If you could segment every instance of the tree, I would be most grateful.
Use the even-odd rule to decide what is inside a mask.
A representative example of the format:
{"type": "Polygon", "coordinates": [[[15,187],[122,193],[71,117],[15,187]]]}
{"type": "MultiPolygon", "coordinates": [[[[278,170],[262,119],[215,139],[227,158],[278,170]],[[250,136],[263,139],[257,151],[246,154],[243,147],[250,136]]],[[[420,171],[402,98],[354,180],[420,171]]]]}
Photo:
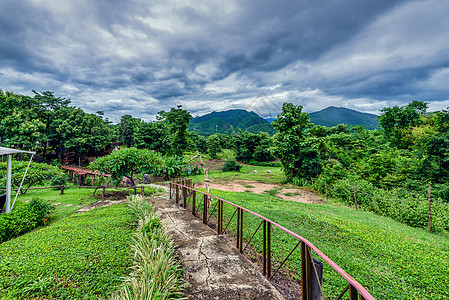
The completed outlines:
{"type": "Polygon", "coordinates": [[[0,90],[0,142],[2,146],[11,147],[15,147],[25,149],[32,149],[40,142],[45,139],[45,124],[39,117],[38,110],[32,98],[27,96],[18,95],[13,93],[7,92],[6,93],[0,90]]]}
{"type": "Polygon", "coordinates": [[[124,149],[117,150],[106,156],[99,158],[90,164],[89,168],[93,170],[97,170],[103,173],[107,173],[112,175],[115,180],[121,180],[124,176],[130,179],[133,186],[135,186],[135,174],[143,172],[153,174],[163,165],[162,159],[159,154],[158,154],[153,151],[145,149],[129,148],[122,148],[124,149]]]}
{"type": "Polygon", "coordinates": [[[88,114],[78,108],[71,107],[58,111],[63,118],[57,118],[52,125],[55,127],[55,131],[54,140],[59,142],[57,143],[63,147],[62,151],[75,152],[80,158],[84,158],[90,153],[104,151],[111,143],[113,135],[113,129],[100,117],[93,114],[88,114]]]}
{"type": "MultiPolygon", "coordinates": [[[[274,136],[274,147],[275,151],[282,163],[286,177],[290,179],[298,176],[305,177],[309,177],[313,174],[305,174],[302,168],[305,162],[304,159],[310,156],[306,152],[304,157],[301,153],[308,149],[303,149],[303,147],[308,145],[304,143],[306,138],[305,129],[310,128],[309,121],[309,115],[302,112],[303,107],[289,103],[284,103],[281,110],[281,114],[277,116],[276,120],[272,122],[273,127],[278,131],[274,136]]],[[[311,156],[314,160],[314,155],[311,156]]]]}
{"type": "Polygon", "coordinates": [[[220,139],[215,133],[207,138],[207,151],[210,156],[214,159],[217,158],[217,153],[221,151],[220,139]]]}
{"type": "Polygon", "coordinates": [[[118,134],[120,138],[124,143],[124,145],[129,146],[127,147],[132,147],[136,146],[136,134],[143,122],[141,119],[135,118],[130,115],[123,115],[121,118],[120,123],[117,124],[118,129],[119,133],[118,134]]]}
{"type": "Polygon", "coordinates": [[[377,118],[380,124],[387,140],[399,148],[407,149],[412,143],[411,139],[407,139],[407,136],[410,136],[410,132],[412,128],[421,124],[422,124],[422,117],[426,112],[428,105],[427,103],[419,101],[414,101],[402,107],[397,106],[384,108],[381,110],[382,114],[377,118]]]}
{"type": "Polygon", "coordinates": [[[136,148],[143,148],[151,150],[155,150],[164,154],[169,153],[171,148],[170,141],[170,137],[168,131],[168,127],[166,123],[162,121],[154,121],[156,122],[147,123],[143,122],[136,129],[134,137],[136,148]]]}
{"type": "Polygon", "coordinates": [[[168,126],[171,137],[171,144],[172,152],[176,154],[182,154],[183,150],[188,148],[189,145],[187,128],[189,123],[192,118],[191,114],[187,111],[179,107],[177,108],[173,108],[168,112],[163,111],[159,113],[160,117],[165,118],[168,123],[168,126]]]}

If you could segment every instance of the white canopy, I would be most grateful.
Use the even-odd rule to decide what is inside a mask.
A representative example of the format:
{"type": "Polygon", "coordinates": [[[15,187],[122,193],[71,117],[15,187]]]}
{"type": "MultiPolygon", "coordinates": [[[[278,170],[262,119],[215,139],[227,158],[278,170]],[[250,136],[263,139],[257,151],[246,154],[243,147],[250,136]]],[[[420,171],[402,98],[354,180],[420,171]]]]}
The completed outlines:
{"type": "Polygon", "coordinates": [[[36,152],[30,151],[19,150],[10,148],[2,147],[0,147],[0,155],[4,155],[20,153],[36,154],[36,152]]]}
{"type": "MultiPolygon", "coordinates": [[[[0,156],[5,155],[7,155],[7,167],[6,190],[6,200],[5,207],[6,213],[10,213],[13,207],[19,193],[22,187],[23,182],[26,175],[29,167],[31,163],[33,157],[36,153],[37,152],[12,149],[13,148],[0,147],[0,156]],[[31,157],[27,168],[23,177],[12,206],[11,205],[11,176],[12,154],[16,154],[17,153],[26,153],[31,154],[31,157]]],[[[3,208],[1,207],[0,207],[1,210],[3,208]]]]}

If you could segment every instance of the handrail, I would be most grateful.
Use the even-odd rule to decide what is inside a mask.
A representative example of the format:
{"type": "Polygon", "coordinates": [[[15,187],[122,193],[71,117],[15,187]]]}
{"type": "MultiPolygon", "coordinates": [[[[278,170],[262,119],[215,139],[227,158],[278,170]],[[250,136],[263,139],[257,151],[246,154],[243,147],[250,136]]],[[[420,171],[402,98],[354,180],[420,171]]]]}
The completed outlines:
{"type": "Polygon", "coordinates": [[[185,185],[171,181],[170,184],[170,192],[172,188],[172,185],[177,186],[184,189],[194,191],[212,199],[217,199],[215,200],[221,201],[237,208],[265,221],[278,228],[288,234],[298,239],[311,249],[329,265],[349,283],[350,287],[349,289],[353,288],[356,289],[361,297],[366,300],[374,300],[374,297],[359,283],[351,276],[327,256],[308,240],[301,236],[284,227],[269,219],[250,210],[238,205],[223,199],[206,193],[185,185]]]}

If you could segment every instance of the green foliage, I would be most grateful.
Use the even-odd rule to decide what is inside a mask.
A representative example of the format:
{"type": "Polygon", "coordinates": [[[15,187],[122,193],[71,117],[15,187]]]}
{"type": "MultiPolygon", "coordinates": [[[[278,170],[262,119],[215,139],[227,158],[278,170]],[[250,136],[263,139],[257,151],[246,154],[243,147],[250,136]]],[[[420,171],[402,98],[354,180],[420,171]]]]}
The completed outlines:
{"type": "Polygon", "coordinates": [[[39,226],[44,224],[44,220],[48,215],[52,209],[52,206],[40,198],[34,198],[28,203],[23,203],[17,202],[11,213],[0,215],[0,243],[1,243],[25,233],[39,226]]]}
{"type": "Polygon", "coordinates": [[[163,121],[157,121],[149,123],[142,122],[135,130],[134,137],[135,143],[137,148],[143,148],[160,152],[163,154],[169,153],[171,149],[170,136],[168,130],[168,125],[163,121]]]}
{"type": "Polygon", "coordinates": [[[162,165],[160,165],[153,171],[153,175],[163,177],[168,180],[168,179],[181,176],[180,175],[182,170],[185,165],[184,158],[183,156],[174,155],[174,156],[169,155],[165,155],[163,159],[162,165]]]}
{"type": "Polygon", "coordinates": [[[275,160],[271,148],[273,144],[273,140],[267,133],[263,132],[257,134],[246,131],[239,130],[238,134],[232,136],[233,138],[233,148],[236,153],[236,159],[243,162],[247,163],[251,161],[264,162],[275,160]]]}
{"type": "Polygon", "coordinates": [[[242,166],[235,161],[233,160],[228,160],[230,161],[226,161],[222,169],[225,172],[231,171],[235,171],[239,172],[242,167],[242,166]]]}
{"type": "Polygon", "coordinates": [[[33,148],[37,142],[45,139],[46,138],[44,133],[46,126],[45,124],[39,115],[39,107],[33,98],[12,93],[0,91],[0,145],[7,147],[15,147],[29,149],[33,148]]]}
{"type": "Polygon", "coordinates": [[[313,176],[319,172],[319,155],[316,143],[318,138],[313,138],[316,140],[306,140],[306,134],[305,129],[310,128],[308,114],[302,112],[302,106],[297,106],[290,103],[283,103],[281,114],[277,116],[276,120],[272,122],[273,127],[279,132],[274,137],[274,141],[275,151],[279,158],[283,166],[286,177],[290,179],[297,177],[303,177],[308,178],[313,176]]]}
{"type": "Polygon", "coordinates": [[[213,134],[208,137],[206,142],[207,148],[207,152],[213,159],[217,158],[217,153],[221,151],[222,148],[221,147],[220,139],[218,136],[218,135],[213,134]]]}
{"type": "Polygon", "coordinates": [[[183,150],[188,149],[189,145],[187,128],[189,123],[192,118],[191,114],[188,111],[181,108],[171,108],[170,112],[161,111],[158,115],[158,119],[164,121],[168,123],[168,128],[171,138],[171,150],[174,154],[181,155],[183,150]]]}
{"type": "Polygon", "coordinates": [[[50,184],[53,186],[66,185],[68,180],[68,175],[64,173],[65,174],[56,175],[51,178],[51,180],[50,184]]]}
{"type": "MultiPolygon", "coordinates": [[[[31,162],[28,172],[24,180],[23,185],[24,188],[28,188],[35,185],[43,185],[47,180],[51,180],[55,177],[64,177],[65,175],[64,171],[56,167],[52,166],[42,163],[31,162]]],[[[17,189],[19,187],[26,169],[28,165],[28,162],[22,161],[14,161],[12,164],[12,177],[11,181],[13,186],[17,189]]],[[[6,186],[6,175],[7,163],[0,163],[0,186],[6,186]]],[[[22,193],[26,193],[26,190],[22,190],[22,193]]]]}
{"type": "Polygon", "coordinates": [[[399,107],[397,106],[384,108],[381,110],[382,114],[378,118],[378,119],[383,131],[388,139],[392,142],[392,144],[400,148],[405,148],[409,147],[411,143],[406,138],[412,127],[422,124],[421,116],[425,114],[428,107],[427,103],[418,101],[414,101],[405,106],[399,107]]]}
{"type": "Polygon", "coordinates": [[[96,115],[86,113],[78,108],[69,107],[58,111],[58,117],[52,124],[55,132],[52,138],[55,143],[56,143],[66,151],[78,153],[82,157],[94,152],[102,151],[111,144],[113,137],[113,130],[102,118],[96,115]]]}
{"type": "Polygon", "coordinates": [[[115,151],[108,155],[100,158],[90,164],[89,168],[93,170],[97,170],[103,173],[111,174],[116,180],[120,180],[124,177],[128,177],[134,186],[135,184],[134,180],[137,173],[143,173],[154,174],[163,164],[162,160],[159,154],[158,154],[153,151],[145,149],[129,148],[125,148],[115,151]]]}
{"type": "Polygon", "coordinates": [[[141,119],[135,118],[130,115],[122,115],[120,121],[117,125],[118,135],[121,141],[123,141],[125,146],[129,147],[133,147],[136,146],[136,136],[137,132],[141,126],[142,126],[143,122],[141,119]]]}

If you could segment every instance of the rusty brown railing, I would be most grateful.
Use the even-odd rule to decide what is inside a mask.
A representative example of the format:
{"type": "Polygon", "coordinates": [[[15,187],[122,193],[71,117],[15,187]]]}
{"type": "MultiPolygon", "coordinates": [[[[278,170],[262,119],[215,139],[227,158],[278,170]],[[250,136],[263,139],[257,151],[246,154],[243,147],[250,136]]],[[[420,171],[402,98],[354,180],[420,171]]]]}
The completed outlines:
{"type": "Polygon", "coordinates": [[[261,267],[262,274],[280,290],[285,290],[285,281],[289,283],[291,291],[287,293],[291,299],[313,300],[318,299],[329,299],[323,292],[323,285],[321,281],[322,267],[320,269],[316,259],[311,256],[313,251],[330,267],[329,272],[336,272],[340,275],[341,285],[345,287],[337,297],[334,291],[334,299],[340,299],[348,293],[350,300],[360,299],[369,300],[374,299],[366,289],[308,240],[265,217],[251,211],[243,207],[195,189],[191,179],[171,179],[169,189],[171,199],[175,199],[176,203],[191,211],[193,215],[201,219],[203,223],[215,229],[219,235],[224,235],[235,238],[235,244],[239,251],[261,267]],[[286,261],[300,261],[299,271],[291,266],[287,267],[286,261]],[[285,245],[292,241],[295,246],[286,250],[285,245]],[[253,224],[258,228],[251,232],[249,223],[253,224]],[[230,225],[234,219],[235,226],[230,225]],[[280,284],[282,280],[284,284],[280,284]]]}

